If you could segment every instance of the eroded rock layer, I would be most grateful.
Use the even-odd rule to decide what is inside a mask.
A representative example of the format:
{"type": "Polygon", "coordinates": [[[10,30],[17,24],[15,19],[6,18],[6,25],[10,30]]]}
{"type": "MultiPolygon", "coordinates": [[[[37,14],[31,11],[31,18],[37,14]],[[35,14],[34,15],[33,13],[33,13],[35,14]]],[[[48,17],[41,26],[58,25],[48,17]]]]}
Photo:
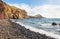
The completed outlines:
{"type": "Polygon", "coordinates": [[[13,6],[11,6],[2,1],[0,1],[0,19],[1,19],[5,18],[3,19],[8,18],[29,18],[29,16],[28,16],[26,11],[15,7],[13,6]]]}

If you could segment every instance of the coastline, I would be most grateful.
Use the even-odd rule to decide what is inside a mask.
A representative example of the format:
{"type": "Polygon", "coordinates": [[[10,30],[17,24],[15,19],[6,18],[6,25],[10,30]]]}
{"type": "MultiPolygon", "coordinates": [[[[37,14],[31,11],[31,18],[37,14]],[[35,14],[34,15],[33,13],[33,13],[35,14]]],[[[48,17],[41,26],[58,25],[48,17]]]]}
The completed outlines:
{"type": "MultiPolygon", "coordinates": [[[[55,27],[54,26],[52,27],[52,26],[50,26],[50,25],[48,26],[48,24],[57,25],[56,23],[54,23],[52,24],[52,22],[60,22],[60,16],[58,16],[58,14],[55,16],[55,14],[54,14],[55,12],[52,14],[52,16],[49,17],[49,14],[46,15],[45,17],[45,14],[44,15],[43,14],[40,14],[40,11],[41,13],[45,13],[45,11],[44,11],[46,9],[44,8],[44,10],[43,11],[40,10],[43,9],[42,5],[41,7],[38,7],[36,8],[36,7],[31,7],[31,6],[29,6],[30,5],[30,2],[26,4],[28,4],[28,6],[24,8],[24,6],[21,6],[21,7],[18,5],[17,6],[19,6],[19,7],[11,6],[9,1],[3,1],[3,0],[0,0],[0,6],[1,8],[0,8],[0,39],[60,39],[60,27],[55,27]],[[14,19],[22,19],[23,18],[23,20],[20,21],[20,20],[17,21],[14,21],[14,19]],[[40,18],[51,18],[51,19],[42,19],[40,20],[40,18]],[[29,14],[28,13],[26,9],[27,9],[27,7],[28,7],[28,10],[30,11],[29,14]],[[29,18],[37,18],[37,19],[29,19],[29,18]],[[31,15],[35,15],[37,13],[37,15],[36,16],[31,16],[31,15]],[[54,18],[58,18],[59,17],[59,19],[52,19],[54,17],[54,18]],[[44,25],[44,24],[47,24],[47,26],[44,25]],[[20,8],[24,8],[24,9],[20,9],[20,8]],[[27,18],[27,22],[25,18],[27,18]],[[9,19],[13,19],[13,21],[9,19]],[[7,4],[8,2],[9,4],[7,4]],[[25,25],[24,23],[26,23],[25,25]],[[32,9],[32,12],[31,12],[32,9]],[[33,13],[33,14],[30,14],[33,13]],[[31,8],[33,8],[31,9],[31,8]],[[35,25],[37,25],[35,26],[35,25]],[[5,3],[6,2],[6,3],[5,3]],[[19,8],[20,7],[20,8],[19,8]],[[29,7],[30,7],[30,8],[29,7]],[[42,8],[41,8],[42,7],[42,8]],[[41,9],[40,9],[41,8],[41,9]],[[44,12],[43,11],[44,11],[44,12]],[[31,12],[31,13],[30,13],[31,12]],[[42,15],[43,15],[43,16],[42,15]],[[24,19],[25,19],[25,20],[24,19]],[[35,20],[35,21],[34,21],[35,20]],[[47,24],[48,23],[48,24],[47,24]],[[42,25],[41,25],[42,24],[42,25]],[[44,25],[44,26],[43,25],[44,25]],[[48,27],[47,26],[48,26],[48,27]]],[[[51,9],[48,7],[49,8],[47,11],[49,10],[50,11],[51,9]]],[[[35,3],[35,0],[34,0],[34,2],[32,3],[33,6],[33,3],[35,3]]],[[[35,5],[37,6],[36,4],[34,4],[35,5]]],[[[42,2],[44,4],[43,1],[42,2]]],[[[45,3],[46,1],[44,1],[45,3]]],[[[60,25],[60,23],[59,24],[60,25]]],[[[21,0],[22,1],[22,0],[21,0]]],[[[18,2],[18,1],[17,1],[18,2]]],[[[28,1],[27,2],[28,2],[28,1]]],[[[24,2],[23,2],[24,3],[24,2]]],[[[48,4],[48,3],[47,3],[48,4]]],[[[45,6],[45,5],[44,6],[45,6]]],[[[53,8],[53,7],[52,7],[53,8]]],[[[54,10],[53,10],[54,11],[54,10]]],[[[56,10],[55,10],[56,11],[56,10]]],[[[57,10],[58,11],[58,10],[57,10]]]]}
{"type": "Polygon", "coordinates": [[[29,25],[24,25],[24,24],[20,22],[15,22],[20,25],[21,25],[27,29],[32,30],[30,31],[38,32],[43,35],[45,34],[45,35],[56,39],[60,39],[60,35],[52,33],[53,32],[49,32],[39,29],[37,29],[33,27],[27,26],[29,25]]]}
{"type": "MultiPolygon", "coordinates": [[[[37,33],[35,35],[38,36],[38,38],[36,37],[37,38],[31,37],[31,38],[33,38],[33,39],[54,39],[53,37],[46,36],[45,34],[40,34],[39,32],[36,32],[28,28],[27,28],[24,25],[17,23],[16,24],[20,25],[20,27],[24,27],[27,32],[28,33],[30,34],[30,32],[32,32],[32,35],[31,36],[33,35],[34,36],[34,33],[37,33]],[[30,31],[28,32],[28,30],[30,31]],[[38,34],[39,34],[39,35],[38,34]],[[40,36],[40,37],[39,36],[40,36]]],[[[14,24],[15,22],[13,21],[14,24]]],[[[30,27],[31,28],[31,27],[30,27]]],[[[22,29],[23,29],[23,28],[22,29]]]]}
{"type": "Polygon", "coordinates": [[[18,24],[11,21],[12,20],[5,19],[4,20],[0,20],[0,39],[54,39],[54,38],[44,35],[41,34],[37,32],[32,31],[28,29],[27,29],[24,27],[18,24]]]}

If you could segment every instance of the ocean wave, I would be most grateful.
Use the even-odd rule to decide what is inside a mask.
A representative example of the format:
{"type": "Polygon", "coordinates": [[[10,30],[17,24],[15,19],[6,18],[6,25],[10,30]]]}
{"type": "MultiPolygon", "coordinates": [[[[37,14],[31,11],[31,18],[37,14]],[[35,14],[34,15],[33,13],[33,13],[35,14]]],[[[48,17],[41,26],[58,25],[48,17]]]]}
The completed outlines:
{"type": "Polygon", "coordinates": [[[20,22],[15,22],[25,27],[26,28],[31,30],[32,31],[39,32],[41,34],[46,34],[48,36],[58,39],[60,39],[60,35],[55,34],[51,32],[43,31],[45,30],[35,28],[27,25],[24,25],[24,24],[20,22]]]}
{"type": "Polygon", "coordinates": [[[50,25],[50,24],[47,25],[47,24],[40,24],[44,26],[38,26],[39,28],[37,28],[37,26],[36,27],[22,23],[24,22],[16,21],[17,20],[11,19],[11,21],[19,24],[25,27],[25,28],[30,29],[31,31],[34,31],[34,32],[39,32],[40,34],[44,34],[48,36],[52,37],[57,39],[60,39],[60,35],[55,33],[55,31],[54,30],[51,30],[51,32],[49,32],[49,27],[50,29],[54,27],[57,28],[59,30],[56,26],[47,26],[50,25]],[[48,28],[46,31],[44,28],[48,28]],[[40,29],[42,27],[43,29],[40,29]],[[48,31],[47,31],[48,30],[48,31]],[[54,31],[54,32],[53,31],[54,31]]]}

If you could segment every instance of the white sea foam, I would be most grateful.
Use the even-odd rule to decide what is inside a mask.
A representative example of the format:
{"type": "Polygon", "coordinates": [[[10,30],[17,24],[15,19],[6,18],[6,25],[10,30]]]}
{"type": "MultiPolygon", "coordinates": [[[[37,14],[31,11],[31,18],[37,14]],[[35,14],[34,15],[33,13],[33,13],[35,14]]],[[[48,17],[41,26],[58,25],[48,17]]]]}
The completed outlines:
{"type": "MultiPolygon", "coordinates": [[[[52,33],[53,32],[48,32],[41,29],[35,28],[32,26],[24,25],[24,24],[20,22],[15,22],[25,27],[26,28],[32,30],[30,31],[39,32],[41,34],[45,34],[47,36],[54,37],[52,38],[60,39],[60,35],[52,33]]],[[[11,21],[14,22],[14,20],[11,21]]]]}
{"type": "Polygon", "coordinates": [[[20,22],[15,22],[25,27],[26,28],[32,30],[30,31],[39,32],[41,34],[46,34],[48,36],[58,39],[60,39],[60,35],[55,34],[51,32],[49,32],[39,29],[26,25],[24,25],[24,24],[20,22]]]}

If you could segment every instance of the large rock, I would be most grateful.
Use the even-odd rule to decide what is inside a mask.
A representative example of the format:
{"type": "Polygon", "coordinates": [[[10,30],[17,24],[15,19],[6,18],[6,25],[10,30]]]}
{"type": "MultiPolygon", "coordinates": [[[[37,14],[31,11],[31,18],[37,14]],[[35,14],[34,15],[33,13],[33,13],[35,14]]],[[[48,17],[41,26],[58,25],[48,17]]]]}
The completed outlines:
{"type": "Polygon", "coordinates": [[[0,19],[1,19],[5,18],[3,19],[8,18],[29,18],[29,16],[28,16],[26,11],[15,7],[14,6],[10,6],[4,2],[2,1],[0,1],[0,19]]]}
{"type": "Polygon", "coordinates": [[[57,23],[53,22],[52,25],[57,25],[57,23]]]}

